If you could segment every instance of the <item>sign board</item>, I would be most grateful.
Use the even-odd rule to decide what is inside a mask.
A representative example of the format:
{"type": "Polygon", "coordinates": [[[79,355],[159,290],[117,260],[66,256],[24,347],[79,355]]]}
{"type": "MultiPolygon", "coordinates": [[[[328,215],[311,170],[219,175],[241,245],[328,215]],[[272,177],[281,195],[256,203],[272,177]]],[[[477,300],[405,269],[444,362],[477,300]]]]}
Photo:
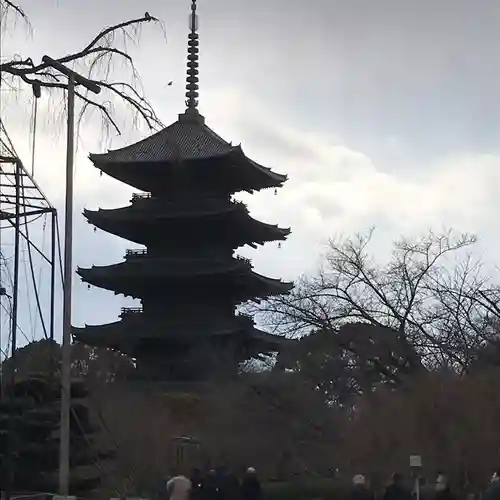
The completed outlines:
{"type": "Polygon", "coordinates": [[[411,468],[421,468],[422,466],[422,459],[421,455],[411,455],[409,460],[409,464],[411,468]]]}

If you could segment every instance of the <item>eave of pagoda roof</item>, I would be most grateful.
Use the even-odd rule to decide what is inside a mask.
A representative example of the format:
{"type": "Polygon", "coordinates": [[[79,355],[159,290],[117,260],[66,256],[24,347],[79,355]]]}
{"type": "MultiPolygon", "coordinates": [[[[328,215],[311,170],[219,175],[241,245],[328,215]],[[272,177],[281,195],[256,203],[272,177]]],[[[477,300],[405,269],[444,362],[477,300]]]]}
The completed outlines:
{"type": "MultiPolygon", "coordinates": [[[[122,320],[111,323],[98,325],[85,325],[85,327],[72,327],[72,334],[75,340],[94,347],[106,347],[123,351],[132,354],[137,345],[145,341],[163,341],[166,346],[172,341],[197,342],[201,339],[199,326],[181,328],[174,324],[170,330],[167,323],[162,323],[160,328],[146,321],[140,323],[140,329],[137,321],[129,322],[122,320]]],[[[238,336],[242,342],[250,342],[260,344],[261,350],[270,352],[279,350],[290,345],[294,341],[284,337],[268,333],[251,326],[243,327],[236,324],[233,326],[209,328],[211,330],[202,332],[205,339],[206,334],[213,338],[220,337],[238,336]]]]}
{"type": "Polygon", "coordinates": [[[198,205],[192,204],[180,205],[173,205],[166,203],[157,202],[153,199],[140,200],[143,203],[133,203],[127,206],[113,209],[83,210],[83,215],[88,219],[100,219],[117,220],[127,222],[131,221],[144,220],[145,216],[150,220],[152,216],[157,219],[172,219],[200,217],[228,213],[246,209],[245,205],[240,202],[233,202],[214,204],[198,205]]]}
{"type": "Polygon", "coordinates": [[[177,278],[185,279],[187,270],[189,277],[193,277],[216,274],[226,274],[235,271],[237,272],[251,269],[251,264],[248,259],[240,257],[216,261],[207,259],[171,258],[153,257],[146,254],[144,256],[114,264],[102,266],[93,266],[89,268],[85,268],[77,267],[77,272],[85,281],[93,275],[104,276],[143,277],[150,280],[152,275],[152,277],[160,277],[164,279],[169,276],[177,278]],[[144,273],[147,269],[151,269],[151,276],[144,273]]]}
{"type": "MultiPolygon", "coordinates": [[[[127,233],[136,233],[130,225],[140,224],[146,222],[150,225],[156,221],[165,229],[167,224],[184,224],[183,220],[192,217],[188,223],[192,225],[195,218],[203,224],[204,218],[208,217],[228,214],[237,211],[238,206],[228,204],[224,211],[220,208],[209,210],[202,213],[186,213],[181,215],[170,210],[162,212],[158,209],[153,213],[133,204],[126,207],[114,209],[104,209],[92,210],[84,209],[83,214],[89,223],[107,232],[129,239],[127,233]]],[[[238,224],[241,231],[246,231],[250,228],[252,232],[252,240],[247,243],[284,240],[291,232],[291,228],[282,228],[275,224],[266,223],[255,219],[246,212],[241,213],[242,219],[238,224]],[[258,235],[265,236],[259,239],[258,235]]]]}
{"type": "MultiPolygon", "coordinates": [[[[190,267],[190,273],[187,278],[180,268],[180,260],[176,260],[177,264],[168,270],[177,272],[174,274],[169,272],[161,273],[162,268],[161,264],[151,262],[145,263],[139,268],[127,261],[106,266],[93,266],[90,268],[77,267],[77,273],[86,283],[93,284],[93,278],[109,278],[114,276],[133,277],[149,280],[156,278],[163,280],[171,278],[175,280],[180,279],[184,281],[187,279],[196,279],[201,276],[220,275],[227,275],[234,272],[239,273],[243,273],[252,279],[265,285],[278,286],[281,288],[281,293],[285,293],[289,291],[293,288],[293,282],[284,282],[278,278],[272,278],[261,275],[249,269],[249,267],[245,270],[241,263],[236,258],[231,265],[225,264],[211,269],[207,268],[201,268],[197,271],[190,267]],[[144,275],[144,267],[150,267],[152,276],[144,275]],[[132,269],[134,273],[128,274],[132,269]]],[[[247,259],[241,259],[242,262],[247,259]]]]}
{"type": "Polygon", "coordinates": [[[266,167],[250,159],[244,154],[241,145],[234,146],[220,137],[204,123],[204,118],[200,115],[196,115],[198,118],[180,119],[157,133],[129,146],[99,154],[89,154],[89,158],[97,168],[107,172],[109,166],[116,171],[117,168],[123,168],[140,165],[142,169],[154,164],[166,167],[183,163],[198,163],[207,160],[234,163],[235,167],[242,166],[247,166],[259,172],[269,178],[269,187],[280,187],[287,179],[287,175],[277,173],[266,167]]]}
{"type": "Polygon", "coordinates": [[[251,270],[251,266],[246,266],[244,262],[237,264],[238,259],[234,259],[234,265],[226,265],[210,269],[201,267],[198,271],[189,266],[180,267],[181,261],[177,260],[177,265],[166,268],[159,263],[150,263],[140,266],[130,265],[129,261],[109,266],[101,266],[84,269],[77,267],[77,272],[83,281],[91,285],[112,291],[116,294],[140,298],[155,291],[167,295],[179,290],[179,287],[223,287],[235,295],[235,300],[241,303],[251,299],[255,300],[272,295],[288,293],[293,287],[293,283],[263,276],[251,270]]]}

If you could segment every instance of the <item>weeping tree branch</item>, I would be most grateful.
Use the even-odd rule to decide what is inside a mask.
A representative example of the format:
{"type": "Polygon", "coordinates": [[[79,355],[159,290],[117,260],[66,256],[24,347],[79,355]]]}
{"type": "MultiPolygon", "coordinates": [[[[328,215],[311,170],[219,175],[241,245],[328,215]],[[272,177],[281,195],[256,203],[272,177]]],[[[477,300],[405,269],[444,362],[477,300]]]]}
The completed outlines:
{"type": "MultiPolygon", "coordinates": [[[[146,12],[144,16],[129,20],[104,28],[86,46],[79,50],[53,59],[60,63],[74,67],[79,64],[84,66],[87,79],[95,81],[104,91],[101,100],[90,98],[87,92],[83,93],[77,92],[77,96],[82,102],[80,117],[90,108],[98,109],[104,120],[112,126],[119,135],[120,129],[113,114],[112,103],[116,101],[126,104],[152,130],[164,126],[140,88],[140,79],[132,58],[126,49],[127,41],[136,42],[139,28],[146,23],[162,24],[159,20],[146,12]],[[110,74],[112,64],[121,60],[125,63],[131,73],[131,83],[111,81],[110,74]],[[122,34],[124,48],[116,47],[116,36],[122,34]]],[[[0,63],[0,82],[9,85],[16,84],[36,85],[48,89],[67,89],[67,83],[61,75],[57,74],[45,63],[35,64],[31,57],[16,57],[0,63]]],[[[4,18],[9,9],[24,19],[28,19],[23,9],[9,0],[1,0],[4,18]]]]}
{"type": "Polygon", "coordinates": [[[22,8],[9,0],[2,0],[2,4],[4,4],[5,5],[0,5],[1,9],[6,11],[9,9],[13,11],[21,17],[27,22],[28,18],[26,14],[22,8]]]}

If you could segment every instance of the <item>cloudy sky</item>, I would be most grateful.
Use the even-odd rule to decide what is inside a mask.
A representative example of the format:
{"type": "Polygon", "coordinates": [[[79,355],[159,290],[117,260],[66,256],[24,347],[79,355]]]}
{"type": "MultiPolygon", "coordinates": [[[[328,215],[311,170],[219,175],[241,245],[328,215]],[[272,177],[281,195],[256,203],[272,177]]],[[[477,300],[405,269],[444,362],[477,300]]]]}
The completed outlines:
{"type": "MultiPolygon", "coordinates": [[[[314,0],[199,0],[201,56],[200,107],[209,125],[230,142],[241,144],[249,157],[289,176],[290,181],[278,194],[262,193],[248,201],[254,216],[293,229],[293,235],[279,250],[275,243],[257,251],[243,251],[253,257],[256,271],[290,279],[315,268],[328,236],[355,232],[376,225],[381,246],[399,235],[446,227],[477,232],[486,258],[494,261],[500,241],[500,229],[496,223],[500,207],[500,6],[497,0],[314,0]]],[[[38,60],[45,53],[55,57],[80,48],[104,26],[143,15],[145,9],[165,22],[166,37],[151,24],[143,27],[139,46],[131,47],[145,91],[165,124],[171,123],[184,108],[184,83],[189,0],[127,0],[88,0],[81,2],[46,0],[25,0],[21,2],[30,17],[33,28],[31,35],[20,20],[3,33],[2,58],[17,53],[38,60]]],[[[92,230],[80,214],[82,208],[115,207],[126,204],[132,191],[109,178],[99,176],[85,156],[90,152],[100,152],[106,147],[119,147],[143,137],[147,132],[125,117],[122,137],[111,136],[111,143],[103,143],[99,121],[96,116],[84,122],[78,147],[76,169],[75,266],[118,262],[131,244],[92,230]]],[[[35,178],[58,207],[63,203],[65,145],[60,96],[41,99],[35,178]]],[[[77,277],[74,288],[74,324],[114,321],[125,299],[82,285],[77,277]]],[[[2,114],[19,153],[29,160],[30,90],[15,97],[2,91],[2,114]]],[[[115,66],[112,78],[123,79],[121,65],[115,66]]]]}

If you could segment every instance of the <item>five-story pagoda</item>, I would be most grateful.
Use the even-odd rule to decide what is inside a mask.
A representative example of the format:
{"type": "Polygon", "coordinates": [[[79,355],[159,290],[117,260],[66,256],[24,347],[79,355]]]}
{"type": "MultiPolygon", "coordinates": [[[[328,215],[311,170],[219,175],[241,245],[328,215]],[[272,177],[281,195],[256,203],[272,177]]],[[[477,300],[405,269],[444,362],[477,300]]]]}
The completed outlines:
{"type": "Polygon", "coordinates": [[[120,321],[104,325],[73,328],[74,339],[88,345],[115,349],[136,359],[137,377],[148,380],[190,381],[204,380],[217,375],[229,376],[236,373],[239,363],[250,358],[279,351],[285,339],[257,330],[251,317],[236,313],[236,307],[242,303],[289,291],[293,285],[255,273],[249,260],[233,256],[234,250],[246,244],[253,246],[271,241],[284,240],[291,231],[257,221],[250,216],[245,205],[232,199],[233,193],[281,187],[287,178],[248,159],[239,146],[232,146],[211,130],[198,110],[198,36],[196,22],[196,0],[192,0],[191,28],[189,33],[186,108],[175,123],[150,137],[124,148],[89,156],[94,165],[103,172],[144,192],[133,195],[130,206],[111,210],[83,211],[88,222],[103,230],[144,246],[141,250],[129,250],[120,264],[76,270],[84,282],[141,300],[142,308],[122,310],[120,321]]]}

